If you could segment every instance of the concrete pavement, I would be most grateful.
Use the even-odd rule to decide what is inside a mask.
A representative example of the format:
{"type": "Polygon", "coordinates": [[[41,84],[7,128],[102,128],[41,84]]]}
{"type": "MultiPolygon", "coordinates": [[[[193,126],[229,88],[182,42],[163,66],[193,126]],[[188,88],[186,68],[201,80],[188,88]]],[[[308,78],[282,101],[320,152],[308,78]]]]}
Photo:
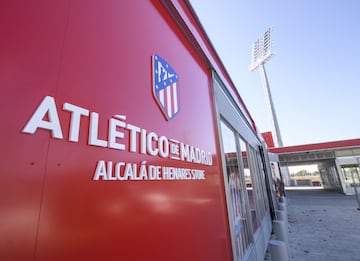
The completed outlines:
{"type": "MultiPolygon", "coordinates": [[[[360,261],[360,212],[357,208],[357,202],[354,196],[346,196],[337,192],[320,189],[300,189],[295,190],[287,189],[286,193],[286,201],[288,217],[289,255],[291,261],[360,261]]],[[[267,256],[265,260],[272,259],[267,256]]]]}

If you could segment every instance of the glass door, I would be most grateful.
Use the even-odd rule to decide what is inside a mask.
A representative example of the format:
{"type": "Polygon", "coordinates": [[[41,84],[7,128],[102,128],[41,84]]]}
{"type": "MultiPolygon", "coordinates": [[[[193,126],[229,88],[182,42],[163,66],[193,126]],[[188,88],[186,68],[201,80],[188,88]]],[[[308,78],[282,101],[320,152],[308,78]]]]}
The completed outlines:
{"type": "Polygon", "coordinates": [[[343,175],[345,183],[346,189],[347,189],[354,186],[355,184],[359,185],[360,181],[359,167],[356,165],[342,165],[341,168],[343,175]]]}

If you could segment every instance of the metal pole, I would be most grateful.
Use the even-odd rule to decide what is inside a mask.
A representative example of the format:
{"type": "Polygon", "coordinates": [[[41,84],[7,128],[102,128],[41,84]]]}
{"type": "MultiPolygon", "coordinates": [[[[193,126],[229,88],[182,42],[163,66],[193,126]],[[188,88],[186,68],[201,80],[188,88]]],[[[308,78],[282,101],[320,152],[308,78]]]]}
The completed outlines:
{"type": "Polygon", "coordinates": [[[259,65],[260,69],[261,77],[265,91],[266,97],[267,98],[271,113],[274,127],[275,133],[275,140],[277,147],[282,147],[283,145],[282,139],[281,137],[280,130],[276,114],[269,85],[267,75],[265,69],[265,67],[263,63],[262,63],[259,65]]]}

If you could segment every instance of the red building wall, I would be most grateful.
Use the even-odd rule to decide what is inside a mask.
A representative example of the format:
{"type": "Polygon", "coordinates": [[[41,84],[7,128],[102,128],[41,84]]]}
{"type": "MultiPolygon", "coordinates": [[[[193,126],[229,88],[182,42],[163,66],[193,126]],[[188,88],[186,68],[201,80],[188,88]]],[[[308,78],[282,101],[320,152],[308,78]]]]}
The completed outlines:
{"type": "MultiPolygon", "coordinates": [[[[3,122],[1,129],[0,222],[0,260],[227,260],[231,256],[226,212],[214,121],[211,87],[211,74],[162,4],[156,1],[75,1],[26,1],[16,0],[0,4],[0,79],[0,85],[3,93],[0,97],[1,115],[3,122]],[[109,142],[109,122],[115,115],[126,116],[126,123],[167,138],[211,153],[211,164],[206,164],[142,154],[138,143],[135,152],[130,151],[130,132],[122,130],[125,136],[116,141],[124,144],[125,150],[89,145],[90,129],[98,128],[97,139],[109,142]],[[100,161],[141,166],[170,167],[202,171],[205,179],[191,180],[93,180],[100,161]],[[174,68],[179,76],[181,110],[175,118],[169,121],[165,119],[153,96],[151,56],[158,53],[174,68]],[[63,137],[58,139],[49,129],[39,127],[32,134],[23,131],[45,97],[53,97],[63,137]],[[69,141],[73,114],[64,108],[64,104],[70,104],[98,114],[98,124],[90,127],[90,116],[80,116],[78,141],[69,141]]],[[[54,122],[48,110],[41,122],[54,122]]],[[[158,146],[155,139],[149,146],[158,146]]]]}

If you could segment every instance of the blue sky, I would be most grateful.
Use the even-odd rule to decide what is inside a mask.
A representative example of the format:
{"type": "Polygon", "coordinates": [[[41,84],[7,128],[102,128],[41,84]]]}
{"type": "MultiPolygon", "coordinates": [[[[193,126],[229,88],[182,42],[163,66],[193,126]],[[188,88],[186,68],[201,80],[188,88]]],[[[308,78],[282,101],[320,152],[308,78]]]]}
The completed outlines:
{"type": "Polygon", "coordinates": [[[261,132],[270,130],[272,125],[265,98],[259,70],[252,72],[248,70],[251,60],[251,44],[272,25],[273,35],[275,56],[265,65],[274,102],[284,146],[360,138],[360,0],[299,0],[295,1],[281,0],[268,1],[264,0],[245,1],[237,0],[190,0],[216,50],[238,89],[261,132]]]}

